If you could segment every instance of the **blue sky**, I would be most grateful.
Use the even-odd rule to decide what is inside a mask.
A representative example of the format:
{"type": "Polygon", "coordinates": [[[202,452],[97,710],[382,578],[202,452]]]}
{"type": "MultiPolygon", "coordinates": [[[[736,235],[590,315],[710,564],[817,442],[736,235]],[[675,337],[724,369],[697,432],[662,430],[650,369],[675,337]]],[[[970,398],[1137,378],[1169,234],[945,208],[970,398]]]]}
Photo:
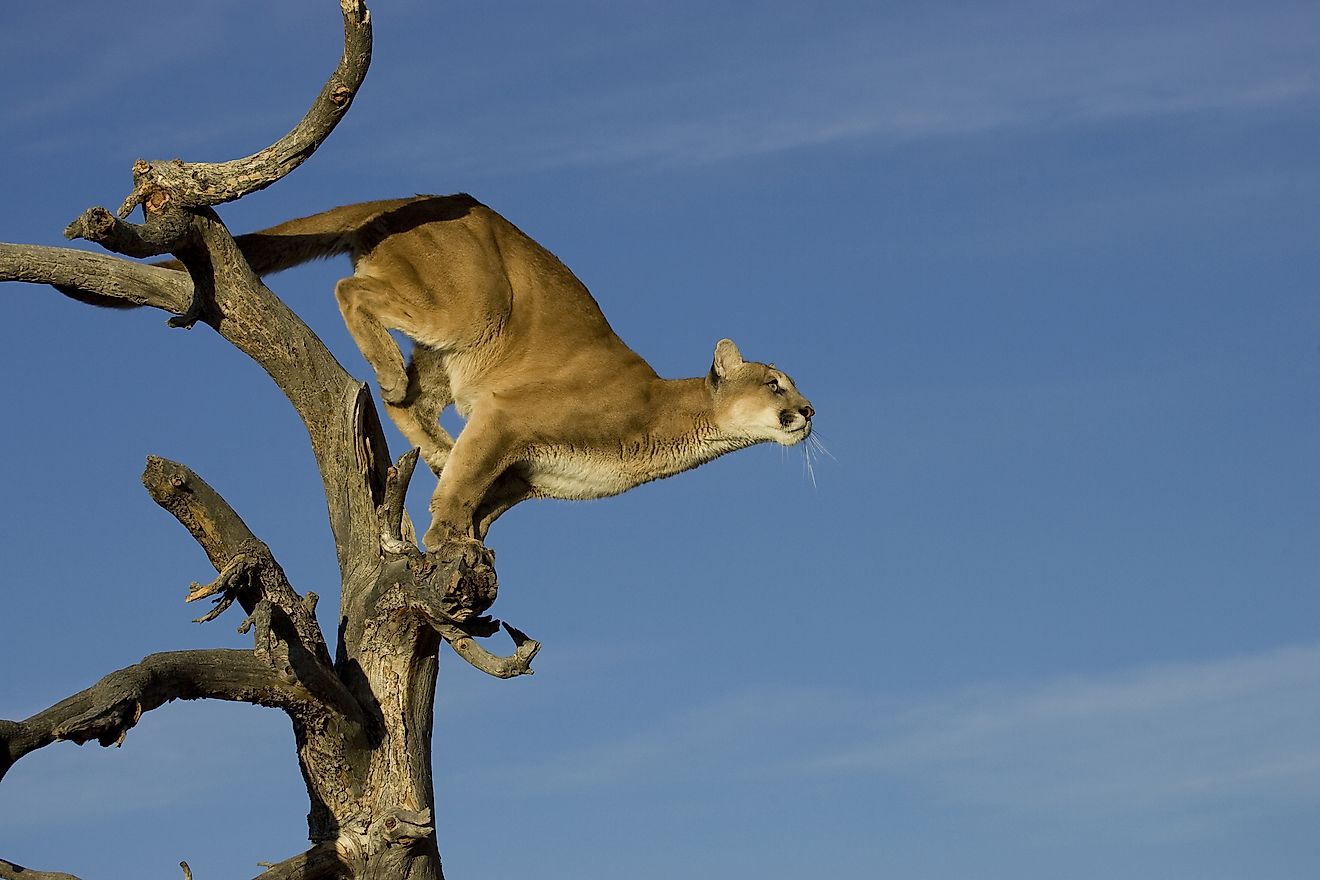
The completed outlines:
{"type": "MultiPolygon", "coordinates": [[[[800,451],[759,447],[611,500],[520,505],[491,531],[503,588],[495,612],[544,642],[535,677],[500,683],[443,656],[437,713],[439,838],[450,876],[632,877],[1157,878],[1310,878],[1320,873],[1320,590],[1320,408],[1320,9],[1311,3],[451,3],[379,1],[374,66],[351,114],[312,161],[273,188],[221,210],[237,232],[351,201],[421,192],[472,191],[559,255],[591,288],[618,332],[666,376],[700,375],[721,336],[791,372],[818,411],[817,429],[832,453],[807,474],[800,451]]],[[[23,717],[156,650],[248,644],[230,617],[200,628],[180,601],[189,581],[211,579],[204,556],[137,483],[148,453],[185,461],[218,488],[276,553],[298,588],[320,592],[322,626],[334,632],[336,575],[319,485],[300,425],[263,374],[206,330],[169,331],[161,314],[94,311],[40,287],[4,286],[0,349],[7,403],[0,533],[0,717],[23,717]]],[[[61,228],[89,204],[119,204],[135,158],[226,159],[264,147],[302,114],[340,50],[336,3],[144,2],[127,17],[111,3],[20,4],[0,32],[2,240],[59,244],[61,228]]],[[[25,758],[0,785],[0,859],[107,880],[171,873],[186,858],[200,877],[245,876],[304,847],[306,806],[284,717],[253,707],[188,703],[151,712],[120,749],[57,745],[25,758]]],[[[347,266],[333,262],[280,275],[273,285],[358,376],[369,373],[343,330],[329,290],[347,266]]]]}

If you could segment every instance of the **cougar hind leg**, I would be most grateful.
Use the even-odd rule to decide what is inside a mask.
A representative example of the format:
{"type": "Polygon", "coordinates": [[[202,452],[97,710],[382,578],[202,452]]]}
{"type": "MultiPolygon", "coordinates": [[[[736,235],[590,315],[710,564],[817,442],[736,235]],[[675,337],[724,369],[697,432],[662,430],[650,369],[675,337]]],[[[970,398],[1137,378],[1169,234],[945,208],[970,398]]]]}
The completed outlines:
{"type": "Polygon", "coordinates": [[[373,278],[355,275],[339,280],[334,291],[345,323],[360,350],[375,372],[385,403],[401,403],[407,395],[409,382],[402,353],[390,333],[385,320],[386,305],[395,297],[391,287],[373,278]]]}
{"type": "Polygon", "coordinates": [[[455,443],[454,438],[440,426],[438,420],[441,413],[453,401],[447,374],[444,369],[440,353],[419,344],[414,347],[406,372],[406,393],[400,402],[385,401],[385,411],[410,443],[420,448],[422,457],[435,475],[439,476],[455,443]]]}

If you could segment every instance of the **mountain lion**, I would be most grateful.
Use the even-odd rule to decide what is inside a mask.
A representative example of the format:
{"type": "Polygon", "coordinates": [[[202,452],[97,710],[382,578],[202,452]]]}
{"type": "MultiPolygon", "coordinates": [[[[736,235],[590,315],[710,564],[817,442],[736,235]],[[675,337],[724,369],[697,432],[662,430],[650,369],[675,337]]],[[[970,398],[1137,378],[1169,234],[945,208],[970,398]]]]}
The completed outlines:
{"type": "Polygon", "coordinates": [[[719,340],[708,375],[691,379],[663,380],[613,332],[592,295],[564,264],[497,213],[467,195],[417,197],[344,206],[235,239],[256,273],[271,273],[318,258],[348,253],[355,272],[337,283],[335,294],[347,327],[376,374],[387,413],[440,479],[429,507],[434,517],[423,542],[433,549],[450,536],[483,539],[492,522],[512,506],[528,498],[588,499],[608,496],[694,467],[733,450],[769,440],[791,446],[809,437],[814,410],[786,374],[770,365],[744,361],[733,341],[719,340]],[[467,423],[455,441],[437,422],[441,411],[452,403],[467,423]],[[389,330],[400,330],[416,343],[407,363],[389,330]]]}

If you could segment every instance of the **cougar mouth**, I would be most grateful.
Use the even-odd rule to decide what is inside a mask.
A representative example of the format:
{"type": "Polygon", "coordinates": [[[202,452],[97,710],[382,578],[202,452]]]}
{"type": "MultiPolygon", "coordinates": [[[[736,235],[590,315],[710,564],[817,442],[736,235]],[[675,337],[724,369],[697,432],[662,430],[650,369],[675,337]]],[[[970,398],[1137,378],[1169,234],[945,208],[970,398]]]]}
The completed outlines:
{"type": "Polygon", "coordinates": [[[792,410],[783,410],[779,416],[780,425],[790,437],[788,445],[796,444],[811,434],[811,418],[804,413],[792,410]]]}

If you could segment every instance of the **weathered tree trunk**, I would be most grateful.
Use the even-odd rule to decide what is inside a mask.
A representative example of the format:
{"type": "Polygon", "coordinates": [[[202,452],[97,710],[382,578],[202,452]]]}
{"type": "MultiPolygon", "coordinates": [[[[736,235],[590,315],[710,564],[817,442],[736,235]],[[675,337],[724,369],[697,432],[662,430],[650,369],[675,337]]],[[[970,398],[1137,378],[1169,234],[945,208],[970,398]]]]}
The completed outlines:
{"type": "MultiPolygon", "coordinates": [[[[228,163],[136,162],[134,190],[116,215],[91,207],[65,231],[131,257],[174,253],[188,274],[75,250],[0,244],[0,279],[49,283],[78,298],[101,304],[152,306],[173,313],[172,326],[208,325],[264,368],[304,420],[323,481],[341,575],[341,624],[333,658],[314,616],[315,594],[298,595],[270,551],[211,487],[183,465],[151,456],[142,479],[148,491],[202,546],[219,575],[211,584],[193,586],[188,601],[211,597],[216,606],[201,620],[211,620],[237,602],[254,637],[254,651],[209,649],[156,654],[23,721],[0,721],[0,778],[23,755],[56,741],[116,743],[149,711],[173,699],[223,699],[275,707],[290,715],[309,800],[309,850],[268,869],[262,877],[441,878],[433,824],[434,802],[430,756],[438,649],[445,640],[467,661],[498,678],[526,674],[539,645],[507,625],[517,650],[508,658],[489,654],[477,641],[500,628],[486,613],[497,593],[491,554],[478,542],[459,542],[421,553],[403,507],[416,456],[415,450],[392,465],[370,392],[341,368],[316,336],[251,272],[212,207],[272,184],[311,155],[346,111],[365,75],[370,56],[370,18],[361,0],[341,0],[346,42],[340,64],[303,120],[280,141],[255,155],[228,163]],[[146,219],[141,226],[122,220],[140,204],[146,219]]],[[[38,880],[69,875],[45,874],[0,861],[0,878],[38,880]]]]}

